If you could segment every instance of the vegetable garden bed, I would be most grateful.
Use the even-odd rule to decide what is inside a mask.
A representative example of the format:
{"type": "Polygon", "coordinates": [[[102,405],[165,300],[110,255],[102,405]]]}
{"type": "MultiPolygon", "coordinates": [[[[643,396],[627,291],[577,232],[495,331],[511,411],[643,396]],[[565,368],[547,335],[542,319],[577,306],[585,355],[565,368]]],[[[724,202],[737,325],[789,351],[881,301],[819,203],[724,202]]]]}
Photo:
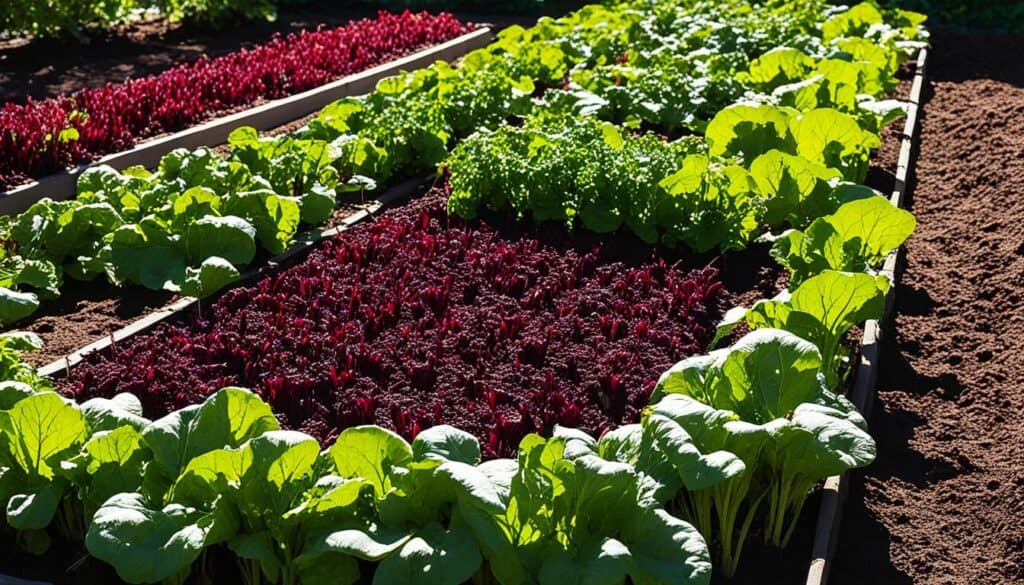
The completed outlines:
{"type": "MultiPolygon", "coordinates": [[[[79,202],[44,205],[11,224],[20,270],[10,282],[54,293],[60,282],[39,280],[38,271],[61,261],[72,276],[105,271],[109,279],[206,296],[236,279],[258,244],[275,253],[296,236],[278,209],[291,205],[291,222],[322,223],[330,190],[361,189],[375,179],[386,184],[441,163],[438,186],[420,197],[319,245],[295,265],[224,293],[198,311],[92,353],[57,382],[65,402],[19,357],[38,340],[22,333],[0,337],[8,384],[0,389],[0,431],[16,439],[6,446],[7,519],[23,549],[45,549],[51,527],[132,582],[208,580],[226,558],[245,584],[360,582],[546,584],[586,574],[608,583],[707,584],[711,577],[764,580],[776,556],[780,578],[806,570],[806,556],[790,562],[794,543],[809,539],[807,505],[821,479],[871,463],[876,451],[865,420],[842,394],[855,362],[846,337],[860,322],[881,317],[892,280],[874,269],[914,231],[915,219],[863,183],[882,128],[904,110],[885,96],[904,56],[925,45],[920,16],[864,3],[847,10],[803,3],[749,6],[736,0],[728,4],[597,6],[529,30],[513,28],[454,68],[443,64],[381,82],[373,95],[334,103],[293,136],[262,140],[251,128],[233,131],[228,162],[202,151],[171,153],[156,174],[97,172],[82,176],[79,202]],[[156,201],[153,214],[138,220],[136,209],[156,201]]],[[[36,298],[7,289],[6,316],[17,318],[36,298]]]]}
{"type": "MultiPolygon", "coordinates": [[[[371,90],[377,81],[407,69],[413,69],[441,60],[452,60],[489,42],[492,34],[486,27],[458,35],[465,27],[455,20],[438,26],[452,29],[414,35],[412,49],[422,45],[418,37],[445,41],[380,65],[366,66],[386,59],[357,57],[351,68],[359,72],[331,81],[333,71],[314,68],[307,70],[292,65],[295,79],[282,82],[281,87],[266,88],[264,77],[277,78],[273,65],[261,76],[253,75],[246,86],[235,89],[220,88],[217,80],[228,74],[218,70],[254,66],[245,62],[245,52],[224,57],[227,63],[202,69],[202,64],[182,67],[140,82],[141,90],[131,85],[91,90],[95,107],[74,105],[82,96],[64,97],[55,105],[45,102],[20,108],[7,104],[0,122],[8,125],[3,136],[18,136],[1,144],[10,150],[11,177],[29,175],[41,178],[0,193],[0,211],[10,214],[22,212],[42,198],[65,199],[74,195],[78,177],[87,169],[102,165],[120,170],[132,166],[155,167],[163,156],[175,149],[223,144],[233,129],[243,125],[265,130],[280,126],[314,112],[342,96],[357,95],[371,90]],[[109,130],[118,134],[95,136],[95,146],[86,141],[95,130],[89,125],[118,114],[102,110],[122,101],[141,102],[133,116],[121,122],[124,128],[109,130]],[[167,86],[190,87],[193,83],[209,86],[209,96],[187,92],[176,106],[158,109],[166,120],[155,119],[150,102],[166,98],[167,86]],[[175,130],[210,118],[209,114],[257,101],[265,103],[167,135],[164,131],[175,130]],[[97,158],[96,162],[76,166],[70,170],[56,171],[60,167],[97,158]],[[77,118],[72,107],[79,107],[93,113],[77,118]],[[313,88],[268,102],[267,98],[292,93],[309,86],[313,88]],[[155,134],[162,137],[135,144],[136,134],[142,139],[155,134]],[[55,157],[54,162],[39,161],[40,157],[55,157]],[[29,168],[42,168],[39,173],[29,168]]],[[[397,56],[410,51],[390,48],[382,55],[397,56]]],[[[288,48],[269,47],[266,53],[285,52],[288,48]]],[[[294,61],[295,57],[287,53],[276,59],[294,61]]],[[[329,39],[317,42],[327,44],[339,41],[329,39]]],[[[101,127],[108,128],[114,124],[104,122],[101,127]]],[[[327,56],[328,63],[336,57],[327,56]]]]}

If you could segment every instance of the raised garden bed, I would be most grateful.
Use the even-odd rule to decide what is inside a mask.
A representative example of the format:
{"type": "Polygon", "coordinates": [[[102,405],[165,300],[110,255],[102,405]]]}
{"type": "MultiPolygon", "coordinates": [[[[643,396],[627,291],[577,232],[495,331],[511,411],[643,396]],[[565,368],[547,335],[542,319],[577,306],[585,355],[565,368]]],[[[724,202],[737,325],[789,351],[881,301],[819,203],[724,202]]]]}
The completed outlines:
{"type": "Polygon", "coordinates": [[[558,225],[520,234],[506,221],[464,223],[445,214],[446,190],[438,188],[322,245],[298,265],[250,286],[231,290],[197,316],[169,323],[89,357],[60,382],[63,391],[79,400],[131,391],[142,398],[147,417],[156,418],[204,398],[226,385],[252,388],[272,405],[284,424],[329,442],[349,425],[380,424],[412,440],[423,428],[447,423],[476,435],[487,457],[510,457],[526,433],[549,433],[555,424],[578,427],[592,434],[637,421],[660,374],[675,362],[706,350],[728,295],[715,268],[694,266],[692,258],[679,267],[673,258],[627,238],[569,239],[558,225]]]}
{"type": "MultiPolygon", "coordinates": [[[[302,218],[323,218],[323,185],[365,185],[364,171],[387,182],[443,161],[440,185],[240,286],[70,363],[57,385],[73,402],[55,397],[15,353],[35,344],[31,336],[7,336],[11,384],[0,428],[10,420],[8,519],[23,547],[41,547],[47,523],[134,582],[209,580],[226,559],[244,582],[408,582],[549,583],[572,574],[600,573],[608,583],[700,584],[788,578],[805,571],[816,484],[874,460],[876,445],[855,405],[841,395],[859,354],[847,335],[883,315],[891,280],[872,271],[914,231],[914,217],[863,185],[882,128],[900,109],[881,99],[907,50],[922,46],[918,16],[862,4],[844,12],[784,5],[749,7],[668,7],[658,14],[592,7],[564,20],[506,33],[491,50],[469,56],[457,71],[443,65],[382,83],[376,95],[330,105],[294,139],[259,140],[251,130],[232,135],[233,161],[261,174],[243,177],[270,206],[284,204],[265,187],[295,187],[278,166],[312,161],[327,143],[353,149],[341,169],[300,166],[302,218]],[[722,20],[675,38],[671,20],[722,20]],[[101,480],[113,442],[120,489],[101,480]],[[298,158],[275,163],[266,152],[281,145],[298,158]],[[50,458],[85,450],[52,472],[50,458]],[[695,49],[708,45],[737,49],[730,56],[695,49]],[[24,433],[60,421],[61,433],[24,433]]],[[[183,252],[146,232],[199,204],[242,210],[247,196],[224,188],[223,164],[201,153],[175,154],[154,179],[94,174],[83,183],[109,199],[113,185],[147,197],[200,168],[211,193],[191,191],[131,229],[188,260],[188,278],[168,289],[211,292],[221,270],[250,262],[238,233],[197,241],[192,230],[229,226],[273,251],[285,246],[280,225],[257,213],[244,219],[209,215],[186,226],[183,252]]],[[[132,279],[158,289],[167,267],[138,268],[138,243],[125,255],[117,231],[96,254],[113,280],[132,279]]],[[[46,252],[62,259],[61,240],[44,231],[46,252]]],[[[87,256],[68,270],[97,270],[87,256]]]]}
{"type": "MultiPolygon", "coordinates": [[[[465,28],[457,21],[451,27],[459,27],[428,37],[451,38],[414,52],[394,50],[387,55],[396,57],[390,60],[376,59],[363,66],[359,61],[351,68],[359,72],[317,84],[326,74],[319,70],[306,74],[313,78],[277,91],[259,100],[235,97],[244,107],[257,100],[261,104],[248,108],[217,106],[219,102],[181,107],[191,112],[192,120],[167,127],[170,133],[151,130],[144,137],[156,134],[161,137],[135,144],[133,139],[117,138],[118,147],[86,150],[94,156],[80,155],[85,160],[99,159],[67,170],[50,169],[36,180],[12,187],[0,194],[0,213],[11,214],[22,212],[44,197],[67,199],[74,195],[78,177],[87,169],[100,165],[121,169],[137,165],[152,168],[168,153],[177,148],[193,148],[224,143],[232,131],[241,126],[250,126],[262,130],[269,130],[313,113],[339,98],[369,92],[379,80],[406,70],[419,68],[439,60],[452,60],[491,41],[490,29],[484,27],[456,35],[465,28]],[[210,118],[219,110],[238,110],[228,115],[210,118]],[[276,94],[295,94],[278,98],[276,94]],[[311,89],[296,92],[311,85],[311,89]]],[[[69,114],[62,110],[29,116],[9,104],[7,116],[12,124],[25,124],[25,119],[40,120],[38,129],[8,129],[11,136],[33,132],[52,136],[64,127],[49,127],[44,124],[63,123],[69,114]]],[[[187,85],[186,81],[175,78],[188,76],[171,70],[166,85],[187,85]]],[[[41,149],[48,156],[67,156],[52,145],[41,149]]],[[[254,79],[248,92],[264,90],[259,79],[254,79]]],[[[212,71],[208,75],[213,85],[225,73],[212,71]]],[[[10,148],[26,148],[24,141],[10,139],[10,148]]],[[[155,101],[154,95],[137,98],[141,102],[155,101]]],[[[70,158],[61,165],[66,166],[82,161],[70,158]]],[[[150,116],[144,112],[138,116],[143,124],[150,116]]],[[[158,96],[161,89],[155,88],[149,90],[158,96]]],[[[76,140],[66,143],[77,148],[76,140]]],[[[96,99],[111,100],[116,98],[101,97],[96,99]]],[[[103,90],[93,90],[101,96],[103,90]]],[[[62,98],[73,103],[74,98],[62,98]]]]}

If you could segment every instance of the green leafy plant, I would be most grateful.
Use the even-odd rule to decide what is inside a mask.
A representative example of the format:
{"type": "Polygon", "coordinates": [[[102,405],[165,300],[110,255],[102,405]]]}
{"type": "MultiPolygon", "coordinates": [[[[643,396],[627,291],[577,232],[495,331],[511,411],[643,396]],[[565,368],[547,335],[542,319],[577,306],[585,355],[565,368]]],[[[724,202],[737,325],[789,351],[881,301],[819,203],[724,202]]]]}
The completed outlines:
{"type": "Polygon", "coordinates": [[[646,495],[641,476],[632,465],[614,460],[611,439],[603,449],[606,456],[600,456],[598,442],[587,435],[567,429],[556,430],[555,437],[547,440],[532,434],[520,444],[518,466],[503,466],[501,483],[507,486],[507,510],[491,518],[477,512],[464,517],[484,544],[484,554],[500,584],[539,583],[549,585],[562,582],[623,584],[627,582],[648,584],[709,583],[710,565],[706,544],[694,528],[660,509],[646,495]]]}
{"type": "Polygon", "coordinates": [[[829,388],[837,389],[847,352],[842,344],[845,335],[856,324],[881,317],[890,283],[886,276],[826,270],[800,283],[792,292],[784,291],[771,300],[759,300],[751,308],[737,307],[727,312],[717,331],[713,346],[739,323],[744,322],[751,329],[770,328],[786,330],[814,343],[822,353],[822,370],[829,388]]]}
{"type": "MultiPolygon", "coordinates": [[[[723,450],[738,456],[745,469],[720,455],[711,471],[715,488],[705,498],[690,502],[691,513],[698,518],[710,516],[710,510],[716,510],[722,555],[739,553],[750,521],[749,516],[737,525],[740,505],[756,508],[766,500],[765,539],[774,546],[786,546],[808,494],[818,481],[848,469],[866,465],[874,459],[875,443],[866,430],[866,423],[849,401],[828,391],[821,373],[822,355],[813,344],[787,331],[766,328],[753,331],[728,348],[682,361],[663,375],[653,393],[654,413],[662,414],[684,430],[685,434],[655,418],[653,432],[676,431],[675,444],[657,436],[665,446],[684,444],[687,434],[699,453],[712,454],[723,450]],[[676,397],[659,411],[659,404],[673,395],[681,395],[713,409],[702,408],[676,397]]],[[[676,463],[684,479],[693,471],[693,456],[676,463]]],[[[698,460],[700,472],[706,473],[706,461],[698,460]]],[[[697,521],[707,529],[708,520],[697,521]]]]}
{"type": "Polygon", "coordinates": [[[775,241],[770,254],[790,272],[790,288],[794,289],[810,277],[829,269],[846,272],[866,272],[881,263],[889,252],[899,247],[913,232],[916,222],[912,214],[893,205],[884,197],[874,195],[845,203],[835,213],[816,219],[804,230],[790,230],[769,239],[775,241]]]}

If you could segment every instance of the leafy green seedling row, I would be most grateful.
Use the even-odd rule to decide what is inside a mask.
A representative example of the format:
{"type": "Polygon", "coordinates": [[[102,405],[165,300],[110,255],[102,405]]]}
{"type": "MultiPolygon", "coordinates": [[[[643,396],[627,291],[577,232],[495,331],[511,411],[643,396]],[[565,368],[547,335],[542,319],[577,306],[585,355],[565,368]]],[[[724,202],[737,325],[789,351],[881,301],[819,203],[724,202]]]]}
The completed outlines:
{"type": "MultiPolygon", "coordinates": [[[[458,144],[445,164],[453,187],[449,211],[471,218],[482,208],[511,212],[540,221],[555,221],[603,233],[627,229],[649,243],[684,244],[697,251],[742,249],[765,228],[803,227],[816,218],[836,211],[843,203],[873,195],[873,191],[858,184],[866,177],[871,151],[879,146],[881,127],[904,113],[902,102],[877,98],[893,86],[895,70],[924,33],[900,25],[918,22],[903,12],[890,17],[891,24],[868,3],[834,16],[817,26],[817,34],[793,37],[804,48],[776,47],[749,61],[743,51],[729,64],[721,59],[724,54],[692,48],[680,70],[693,77],[688,85],[704,89],[717,87],[719,78],[732,80],[738,88],[729,99],[742,95],[742,101],[716,104],[692,116],[686,127],[691,134],[672,140],[650,131],[650,126],[668,133],[675,126],[658,115],[624,114],[609,92],[627,91],[626,103],[643,105],[649,114],[679,113],[692,106],[710,103],[702,97],[669,94],[687,85],[667,79],[640,83],[645,90],[655,85],[668,93],[643,96],[627,93],[638,80],[621,71],[603,95],[571,82],[564,90],[549,90],[520,125],[505,125],[493,131],[482,130],[458,144]]],[[[705,41],[718,45],[743,44],[743,38],[714,26],[705,41]]],[[[650,55],[627,53],[641,63],[690,47],[671,43],[650,55]]],[[[600,69],[581,67],[569,76],[592,75],[600,69]]]]}

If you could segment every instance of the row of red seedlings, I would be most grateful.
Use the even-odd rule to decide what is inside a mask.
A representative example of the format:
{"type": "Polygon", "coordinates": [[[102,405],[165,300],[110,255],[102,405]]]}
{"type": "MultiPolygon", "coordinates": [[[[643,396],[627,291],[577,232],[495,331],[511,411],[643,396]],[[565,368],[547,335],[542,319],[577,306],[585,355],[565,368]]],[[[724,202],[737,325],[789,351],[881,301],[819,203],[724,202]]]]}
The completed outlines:
{"type": "Polygon", "coordinates": [[[132,147],[140,140],[188,127],[229,110],[298,93],[467,33],[472,28],[449,14],[414,13],[407,11],[397,14],[380,12],[377,18],[354,21],[342,27],[326,30],[304,31],[274,38],[262,45],[214,58],[204,58],[172,67],[162,73],[40,101],[28,100],[25,104],[7,103],[0,106],[0,190],[132,147]]]}
{"type": "Polygon", "coordinates": [[[411,438],[429,425],[450,424],[477,435],[489,457],[512,455],[521,438],[530,432],[547,432],[556,424],[578,427],[595,434],[618,425],[637,421],[659,375],[678,360],[706,349],[726,298],[717,268],[687,268],[650,248],[622,260],[611,257],[613,240],[581,247],[559,225],[522,232],[506,220],[463,222],[445,213],[446,188],[441,187],[317,247],[301,264],[224,294],[198,318],[165,325],[90,357],[62,382],[63,391],[80,399],[128,391],[141,396],[147,416],[157,416],[201,400],[224,385],[249,386],[267,399],[285,424],[327,441],[348,426],[375,423],[411,438]]]}

